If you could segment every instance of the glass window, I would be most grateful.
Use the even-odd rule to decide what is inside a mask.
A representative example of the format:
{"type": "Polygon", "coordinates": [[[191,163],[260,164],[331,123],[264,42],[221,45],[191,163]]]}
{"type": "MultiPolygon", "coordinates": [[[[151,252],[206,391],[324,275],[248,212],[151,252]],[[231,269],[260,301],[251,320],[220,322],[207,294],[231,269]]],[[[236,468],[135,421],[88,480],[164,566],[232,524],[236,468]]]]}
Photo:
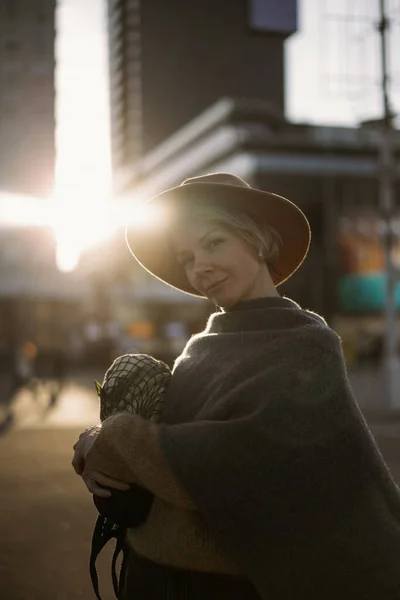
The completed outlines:
{"type": "Polygon", "coordinates": [[[260,32],[271,33],[291,34],[295,32],[297,28],[297,0],[249,0],[249,25],[252,30],[260,32]]]}

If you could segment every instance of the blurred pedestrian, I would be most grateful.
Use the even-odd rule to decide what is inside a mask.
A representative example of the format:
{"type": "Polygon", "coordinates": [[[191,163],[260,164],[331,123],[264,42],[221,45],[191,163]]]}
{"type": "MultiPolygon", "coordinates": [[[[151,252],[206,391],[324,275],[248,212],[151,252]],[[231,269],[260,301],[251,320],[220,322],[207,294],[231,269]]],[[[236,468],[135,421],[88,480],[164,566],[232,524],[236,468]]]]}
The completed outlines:
{"type": "Polygon", "coordinates": [[[49,402],[49,407],[54,407],[56,404],[61,394],[65,381],[67,362],[64,349],[55,347],[52,351],[50,362],[50,372],[51,388],[49,402]]]}
{"type": "Polygon", "coordinates": [[[336,600],[344,598],[397,600],[400,596],[400,495],[360,411],[349,384],[340,339],[323,318],[278,293],[277,288],[298,270],[306,256],[310,240],[309,223],[301,210],[287,199],[252,188],[239,178],[229,174],[214,174],[191,179],[151,200],[154,215],[163,214],[151,227],[127,228],[127,240],[134,257],[154,276],[183,292],[210,299],[216,307],[203,332],[192,337],[175,363],[165,397],[161,423],[153,423],[133,414],[117,414],[83,433],[75,446],[73,465],[90,492],[107,498],[111,493],[103,486],[117,488],[125,483],[138,483],[156,496],[146,522],[128,531],[129,560],[123,598],[217,600],[294,600],[336,600]]]}
{"type": "Polygon", "coordinates": [[[30,340],[24,340],[23,342],[17,345],[14,360],[14,393],[19,389],[25,386],[32,385],[32,387],[36,373],[36,368],[35,368],[37,353],[37,346],[30,340]]]}

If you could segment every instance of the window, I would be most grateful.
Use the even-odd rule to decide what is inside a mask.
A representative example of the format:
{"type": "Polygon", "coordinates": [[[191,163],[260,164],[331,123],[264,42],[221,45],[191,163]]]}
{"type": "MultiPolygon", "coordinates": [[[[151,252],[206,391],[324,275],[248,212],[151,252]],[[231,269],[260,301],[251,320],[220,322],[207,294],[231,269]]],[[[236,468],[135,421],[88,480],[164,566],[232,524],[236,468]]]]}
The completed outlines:
{"type": "Polygon", "coordinates": [[[251,30],[259,32],[271,33],[290,34],[295,32],[297,28],[297,0],[248,0],[249,20],[249,26],[251,30]]]}

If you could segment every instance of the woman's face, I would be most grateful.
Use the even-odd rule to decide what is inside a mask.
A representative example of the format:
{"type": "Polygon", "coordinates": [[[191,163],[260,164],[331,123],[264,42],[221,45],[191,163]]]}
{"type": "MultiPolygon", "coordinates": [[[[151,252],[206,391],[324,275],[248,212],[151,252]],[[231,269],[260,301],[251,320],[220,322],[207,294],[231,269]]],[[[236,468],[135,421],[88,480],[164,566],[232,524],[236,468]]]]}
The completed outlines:
{"type": "Polygon", "coordinates": [[[265,262],[257,259],[254,250],[247,245],[245,241],[219,224],[197,221],[183,225],[176,229],[173,240],[173,247],[177,260],[184,270],[190,284],[203,295],[207,297],[220,307],[227,308],[241,301],[274,295],[278,295],[274,287],[265,262]]]}

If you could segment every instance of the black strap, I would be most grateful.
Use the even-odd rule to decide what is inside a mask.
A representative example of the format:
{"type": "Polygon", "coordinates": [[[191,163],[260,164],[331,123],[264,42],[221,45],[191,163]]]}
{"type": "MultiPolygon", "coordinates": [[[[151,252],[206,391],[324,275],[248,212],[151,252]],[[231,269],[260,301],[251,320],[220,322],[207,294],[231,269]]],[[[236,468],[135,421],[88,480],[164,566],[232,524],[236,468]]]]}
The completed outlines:
{"type": "Polygon", "coordinates": [[[120,572],[119,583],[119,592],[121,599],[122,600],[121,591],[121,582],[123,586],[125,581],[125,577],[128,563],[128,549],[125,540],[123,540],[123,545],[122,550],[123,554],[120,572]]]}
{"type": "Polygon", "coordinates": [[[119,532],[116,542],[116,544],[112,559],[112,563],[111,570],[113,585],[114,593],[118,600],[121,598],[121,583],[123,586],[126,571],[128,555],[127,548],[125,540],[125,532],[119,532]],[[118,557],[122,551],[122,560],[119,577],[118,579],[116,569],[116,564],[118,557]]]}
{"type": "Polygon", "coordinates": [[[127,549],[124,541],[126,529],[112,522],[101,515],[99,515],[96,522],[92,538],[92,543],[89,567],[92,583],[97,600],[102,600],[99,591],[99,584],[96,566],[96,561],[99,554],[111,538],[116,538],[116,545],[112,559],[111,571],[114,591],[116,598],[119,599],[121,590],[120,588],[125,576],[127,561],[127,549]],[[123,553],[123,558],[120,571],[119,582],[116,572],[116,563],[121,550],[123,553]]]}

